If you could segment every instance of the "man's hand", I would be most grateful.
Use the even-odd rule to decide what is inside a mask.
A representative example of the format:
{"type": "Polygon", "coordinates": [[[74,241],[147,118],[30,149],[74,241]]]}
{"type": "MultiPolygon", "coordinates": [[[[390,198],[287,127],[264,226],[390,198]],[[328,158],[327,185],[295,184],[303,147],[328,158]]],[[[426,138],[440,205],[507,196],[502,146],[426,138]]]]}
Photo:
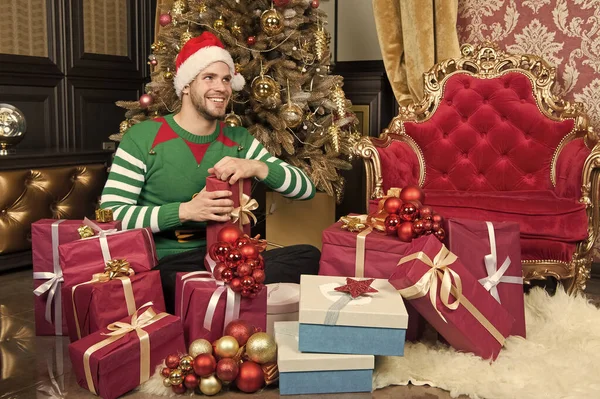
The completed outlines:
{"type": "Polygon", "coordinates": [[[230,219],[230,215],[233,210],[233,206],[234,202],[228,198],[232,195],[232,191],[221,191],[207,192],[205,188],[188,202],[182,203],[179,209],[179,218],[182,223],[189,221],[200,222],[209,221],[226,222],[230,219]]]}
{"type": "Polygon", "coordinates": [[[235,184],[239,179],[255,177],[264,180],[268,174],[268,167],[263,161],[235,158],[226,156],[214,165],[214,167],[208,169],[208,174],[214,174],[219,179],[223,181],[229,181],[230,184],[235,184]]]}

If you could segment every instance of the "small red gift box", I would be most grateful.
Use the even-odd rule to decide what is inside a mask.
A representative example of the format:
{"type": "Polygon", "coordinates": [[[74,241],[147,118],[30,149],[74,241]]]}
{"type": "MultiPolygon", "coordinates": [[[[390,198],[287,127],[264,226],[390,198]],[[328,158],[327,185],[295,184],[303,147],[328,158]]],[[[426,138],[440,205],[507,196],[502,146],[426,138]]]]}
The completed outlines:
{"type": "Polygon", "coordinates": [[[223,223],[212,222],[208,222],[206,232],[206,236],[207,248],[218,241],[217,237],[220,230],[224,227],[230,225],[237,225],[246,234],[250,237],[251,231],[251,226],[250,222],[251,218],[256,224],[256,220],[252,211],[258,208],[258,204],[255,200],[250,198],[251,188],[251,181],[248,179],[240,179],[237,183],[232,185],[217,178],[213,175],[206,177],[206,191],[210,192],[223,190],[232,192],[231,200],[234,202],[234,210],[231,221],[223,223]]]}
{"type": "MultiPolygon", "coordinates": [[[[399,259],[412,251],[412,244],[400,241],[398,237],[387,235],[376,230],[368,229],[358,233],[342,229],[343,222],[337,222],[323,231],[322,238],[322,247],[319,274],[330,276],[380,278],[388,279],[396,268],[399,259]]],[[[425,322],[412,306],[406,301],[406,306],[409,317],[409,322],[406,334],[406,340],[413,341],[419,339],[424,330],[425,322]]]]}
{"type": "Polygon", "coordinates": [[[459,219],[448,219],[446,223],[447,240],[449,250],[456,255],[472,274],[490,293],[516,320],[511,331],[511,335],[518,335],[525,338],[526,334],[520,239],[520,229],[518,223],[508,222],[489,222],[459,219]]]}
{"type": "Polygon", "coordinates": [[[182,320],[186,344],[200,338],[204,338],[211,342],[221,337],[225,327],[231,320],[242,319],[248,322],[260,331],[266,331],[267,305],[267,290],[265,286],[255,298],[242,298],[240,294],[232,291],[229,287],[214,279],[210,272],[193,272],[189,273],[177,273],[176,282],[175,312],[182,320]]]}
{"type": "Polygon", "coordinates": [[[93,226],[96,234],[100,230],[119,230],[122,222],[116,221],[105,223],[90,222],[86,220],[42,219],[31,224],[32,253],[34,288],[34,302],[36,335],[67,335],[67,327],[66,320],[62,314],[62,304],[61,291],[63,278],[59,260],[58,245],[81,239],[78,229],[86,223],[93,226]]]}
{"type": "Polygon", "coordinates": [[[514,319],[485,289],[461,262],[461,261],[432,235],[413,241],[413,253],[401,259],[396,270],[389,280],[405,299],[409,300],[415,308],[454,348],[460,351],[471,352],[485,359],[496,359],[514,323],[514,319]]]}
{"type": "Polygon", "coordinates": [[[149,379],[154,372],[157,365],[161,364],[168,355],[186,353],[180,319],[166,313],[158,313],[151,307],[145,307],[136,312],[133,316],[129,316],[69,345],[69,355],[80,386],[105,399],[111,399],[116,398],[133,389],[149,379]]]}
{"type": "Polygon", "coordinates": [[[68,323],[70,342],[74,342],[103,328],[112,323],[132,314],[142,305],[148,302],[153,302],[154,309],[158,311],[165,311],[165,307],[161,282],[159,271],[151,271],[127,277],[120,277],[110,280],[104,275],[96,277],[90,281],[63,288],[64,307],[65,317],[68,323]]]}
{"type": "Polygon", "coordinates": [[[62,269],[65,286],[71,286],[91,280],[94,274],[103,273],[107,262],[113,259],[125,259],[136,273],[148,271],[157,265],[158,261],[153,237],[150,228],[143,228],[104,234],[65,244],[59,246],[60,265],[62,269]]]}

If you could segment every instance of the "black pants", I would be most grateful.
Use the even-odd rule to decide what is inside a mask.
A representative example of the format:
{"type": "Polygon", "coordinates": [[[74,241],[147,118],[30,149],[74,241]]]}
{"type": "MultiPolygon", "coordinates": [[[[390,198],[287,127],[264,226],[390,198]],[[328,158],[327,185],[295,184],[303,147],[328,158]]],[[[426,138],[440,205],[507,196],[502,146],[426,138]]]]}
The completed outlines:
{"type": "MultiPolygon", "coordinates": [[[[295,245],[282,248],[273,249],[262,253],[264,259],[266,280],[265,284],[283,282],[300,283],[300,274],[318,274],[319,269],[320,251],[312,245],[295,245]]],[[[176,273],[181,272],[189,272],[205,270],[204,266],[205,248],[201,248],[174,255],[170,255],[162,258],[154,269],[160,271],[166,309],[168,313],[174,314],[175,287],[176,273]]]]}

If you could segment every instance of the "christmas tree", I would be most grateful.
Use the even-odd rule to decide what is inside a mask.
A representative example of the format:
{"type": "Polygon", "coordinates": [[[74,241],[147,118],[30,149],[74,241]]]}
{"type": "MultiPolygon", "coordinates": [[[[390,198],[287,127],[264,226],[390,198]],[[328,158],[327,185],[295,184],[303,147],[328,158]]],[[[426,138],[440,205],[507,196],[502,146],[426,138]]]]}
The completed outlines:
{"type": "Polygon", "coordinates": [[[243,75],[247,83],[243,90],[234,94],[231,105],[231,112],[224,118],[227,124],[246,127],[265,147],[269,152],[289,163],[305,170],[319,189],[341,201],[344,189],[344,180],[339,174],[340,170],[351,168],[352,146],[360,136],[355,130],[357,120],[342,89],[343,77],[330,74],[329,36],[325,28],[326,14],[319,9],[319,0],[176,0],[170,10],[164,10],[158,19],[162,27],[156,41],[151,45],[152,53],[149,57],[151,80],[139,101],[118,101],[117,105],[127,110],[119,132],[110,138],[118,142],[129,127],[144,120],[179,111],[181,104],[173,86],[176,56],[185,42],[207,30],[216,34],[224,44],[236,63],[236,71],[243,75]]]}

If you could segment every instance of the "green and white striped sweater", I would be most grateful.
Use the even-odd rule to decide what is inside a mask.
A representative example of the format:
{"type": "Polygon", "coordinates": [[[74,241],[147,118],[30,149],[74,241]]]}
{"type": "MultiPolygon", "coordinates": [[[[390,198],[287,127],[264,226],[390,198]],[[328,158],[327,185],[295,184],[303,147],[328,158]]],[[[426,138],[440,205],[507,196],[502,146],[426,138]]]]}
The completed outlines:
{"type": "Polygon", "coordinates": [[[313,198],[315,191],[314,185],[303,171],[274,157],[243,127],[229,127],[219,122],[213,134],[206,136],[193,135],[179,126],[171,115],[142,122],[130,128],[119,145],[101,199],[102,208],[112,209],[115,219],[122,221],[123,229],[150,227],[155,234],[156,247],[159,257],[205,246],[205,240],[177,240],[176,230],[204,230],[205,223],[181,223],[179,219],[179,207],[181,203],[189,201],[193,195],[204,188],[208,169],[226,156],[264,161],[270,171],[264,182],[268,187],[287,197],[301,200],[313,198]]]}

